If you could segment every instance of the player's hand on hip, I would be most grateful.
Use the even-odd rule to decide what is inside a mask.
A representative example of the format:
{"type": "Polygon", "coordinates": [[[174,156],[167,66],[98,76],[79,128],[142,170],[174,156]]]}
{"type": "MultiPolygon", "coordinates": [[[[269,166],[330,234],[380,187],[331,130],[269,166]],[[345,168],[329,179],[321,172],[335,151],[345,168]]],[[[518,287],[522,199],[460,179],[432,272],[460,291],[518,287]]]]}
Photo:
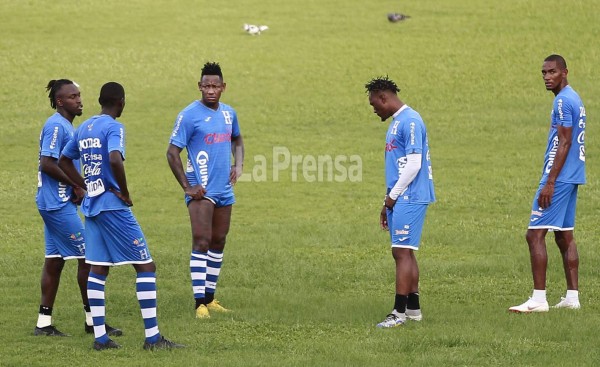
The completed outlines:
{"type": "Polygon", "coordinates": [[[110,188],[109,191],[110,191],[116,196],[123,201],[126,205],[130,207],[133,206],[132,200],[131,199],[127,193],[127,195],[119,191],[114,189],[115,188],[110,188]]]}
{"type": "Polygon", "coordinates": [[[381,211],[380,216],[380,225],[381,229],[386,231],[389,230],[387,216],[387,211],[385,206],[384,206],[381,211]]]}

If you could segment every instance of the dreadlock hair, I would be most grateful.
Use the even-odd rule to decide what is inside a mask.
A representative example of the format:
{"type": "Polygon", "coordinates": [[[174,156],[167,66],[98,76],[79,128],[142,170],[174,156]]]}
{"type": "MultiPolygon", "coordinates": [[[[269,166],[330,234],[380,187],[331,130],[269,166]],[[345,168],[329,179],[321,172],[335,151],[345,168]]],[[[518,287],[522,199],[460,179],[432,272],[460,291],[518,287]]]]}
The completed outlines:
{"type": "Polygon", "coordinates": [[[208,62],[206,63],[205,63],[202,69],[201,76],[202,77],[206,75],[216,75],[223,79],[223,77],[220,65],[216,62],[208,62]]]}
{"type": "Polygon", "coordinates": [[[397,94],[400,90],[394,81],[393,81],[387,76],[383,76],[374,78],[366,84],[365,83],[366,92],[369,93],[377,91],[383,91],[387,90],[393,92],[391,93],[397,94]]]}
{"type": "Polygon", "coordinates": [[[106,107],[110,107],[114,106],[117,102],[121,101],[125,96],[125,92],[123,86],[116,82],[108,82],[102,86],[100,93],[99,99],[98,100],[101,106],[106,107]]]}
{"type": "Polygon", "coordinates": [[[567,68],[566,60],[560,55],[555,54],[549,55],[551,56],[546,57],[544,61],[551,61],[556,62],[560,69],[563,70],[567,68]]]}
{"type": "Polygon", "coordinates": [[[66,79],[61,79],[57,80],[50,80],[47,85],[45,90],[49,92],[48,97],[50,101],[50,104],[53,109],[57,109],[56,98],[56,93],[63,87],[61,86],[67,85],[74,84],[74,82],[70,80],[66,79]]]}

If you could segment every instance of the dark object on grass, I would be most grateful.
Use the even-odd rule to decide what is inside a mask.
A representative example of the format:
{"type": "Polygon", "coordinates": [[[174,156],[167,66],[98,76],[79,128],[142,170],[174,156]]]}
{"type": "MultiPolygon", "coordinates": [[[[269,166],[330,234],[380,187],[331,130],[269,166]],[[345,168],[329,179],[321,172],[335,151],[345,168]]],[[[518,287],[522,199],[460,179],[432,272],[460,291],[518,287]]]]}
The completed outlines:
{"type": "Polygon", "coordinates": [[[389,21],[395,23],[395,22],[399,22],[407,19],[411,17],[408,15],[403,14],[399,13],[388,13],[387,17],[389,21]]]}

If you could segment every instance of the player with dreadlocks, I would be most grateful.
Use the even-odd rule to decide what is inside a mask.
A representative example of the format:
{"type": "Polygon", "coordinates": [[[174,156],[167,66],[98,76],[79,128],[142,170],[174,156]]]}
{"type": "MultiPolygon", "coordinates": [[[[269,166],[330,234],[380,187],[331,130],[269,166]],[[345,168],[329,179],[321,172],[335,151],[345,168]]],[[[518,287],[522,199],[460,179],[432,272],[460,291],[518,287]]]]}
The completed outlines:
{"type": "MultiPolygon", "coordinates": [[[[36,201],[39,212],[44,222],[45,246],[45,260],[41,277],[41,298],[37,325],[34,330],[34,335],[47,336],[68,336],[52,325],[52,312],[59,285],[62,270],[67,259],[78,259],[77,279],[86,316],[85,333],[94,333],[90,306],[87,295],[87,279],[91,267],[85,263],[85,249],[84,228],[81,220],[77,213],[77,207],[84,195],[84,189],[72,181],[59,167],[57,163],[61,152],[74,133],[73,121],[76,116],[81,116],[83,108],[79,87],[69,79],[50,80],[46,87],[51,107],[57,111],[45,122],[40,136],[39,151],[38,186],[36,201]]],[[[107,326],[110,335],[122,335],[121,330],[107,326]]]]}
{"type": "Polygon", "coordinates": [[[228,311],[215,299],[216,284],[220,273],[226,236],[229,231],[232,207],[235,202],[233,186],[242,173],[244,148],[235,110],[228,105],[220,102],[221,95],[226,87],[219,63],[209,62],[203,66],[198,86],[201,93],[201,99],[193,102],[180,112],[176,119],[167,153],[167,160],[174,175],[183,190],[190,218],[192,231],[192,247],[190,263],[190,270],[197,318],[210,318],[209,311],[224,312],[228,311]],[[180,155],[184,147],[187,151],[187,167],[184,171],[180,155]],[[230,164],[232,152],[234,157],[234,165],[230,164]]]}
{"type": "Polygon", "coordinates": [[[396,292],[393,310],[377,327],[388,328],[402,325],[408,320],[420,321],[422,317],[420,306],[418,285],[419,281],[419,270],[414,251],[418,250],[427,207],[435,200],[427,132],[424,122],[418,113],[400,100],[397,94],[400,90],[396,84],[386,76],[373,79],[365,85],[370,104],[382,121],[392,117],[386,136],[385,153],[385,179],[387,189],[383,206],[380,215],[380,227],[390,232],[392,252],[396,270],[396,292]]]}

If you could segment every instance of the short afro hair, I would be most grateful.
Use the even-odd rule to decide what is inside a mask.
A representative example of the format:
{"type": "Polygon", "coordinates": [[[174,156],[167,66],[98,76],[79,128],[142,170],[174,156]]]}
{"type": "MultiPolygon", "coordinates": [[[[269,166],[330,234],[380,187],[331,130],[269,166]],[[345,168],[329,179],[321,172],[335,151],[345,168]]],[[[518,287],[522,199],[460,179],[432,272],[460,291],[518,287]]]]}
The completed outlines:
{"type": "Polygon", "coordinates": [[[387,76],[383,76],[374,78],[365,85],[366,91],[367,93],[371,93],[377,91],[390,91],[396,95],[400,90],[396,83],[387,76]]]}

